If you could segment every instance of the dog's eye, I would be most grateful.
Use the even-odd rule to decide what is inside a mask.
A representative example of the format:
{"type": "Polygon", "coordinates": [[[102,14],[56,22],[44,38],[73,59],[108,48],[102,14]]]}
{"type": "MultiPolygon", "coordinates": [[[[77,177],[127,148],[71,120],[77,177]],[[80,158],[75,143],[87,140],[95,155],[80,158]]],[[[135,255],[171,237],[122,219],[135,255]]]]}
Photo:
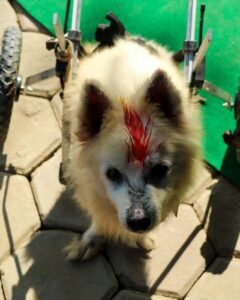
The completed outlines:
{"type": "Polygon", "coordinates": [[[169,166],[168,166],[164,164],[157,164],[149,169],[144,179],[145,179],[146,183],[153,185],[157,187],[162,187],[166,181],[166,177],[169,171],[169,166]]]}
{"type": "Polygon", "coordinates": [[[121,184],[123,182],[124,178],[123,174],[118,170],[115,168],[111,168],[107,169],[106,173],[106,177],[112,182],[117,184],[121,184]]]}

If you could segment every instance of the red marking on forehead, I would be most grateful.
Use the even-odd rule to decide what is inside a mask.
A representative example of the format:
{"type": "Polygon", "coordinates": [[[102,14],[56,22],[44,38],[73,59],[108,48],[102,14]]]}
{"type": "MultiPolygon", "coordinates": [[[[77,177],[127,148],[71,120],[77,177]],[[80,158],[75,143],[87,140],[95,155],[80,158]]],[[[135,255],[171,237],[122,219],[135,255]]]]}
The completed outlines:
{"type": "Polygon", "coordinates": [[[124,112],[124,119],[125,125],[129,133],[130,137],[130,143],[128,143],[128,162],[137,162],[142,168],[146,159],[150,152],[150,148],[149,144],[152,130],[151,127],[150,117],[142,115],[145,119],[145,124],[143,124],[143,120],[140,117],[138,113],[131,108],[125,104],[123,104],[124,112]]]}

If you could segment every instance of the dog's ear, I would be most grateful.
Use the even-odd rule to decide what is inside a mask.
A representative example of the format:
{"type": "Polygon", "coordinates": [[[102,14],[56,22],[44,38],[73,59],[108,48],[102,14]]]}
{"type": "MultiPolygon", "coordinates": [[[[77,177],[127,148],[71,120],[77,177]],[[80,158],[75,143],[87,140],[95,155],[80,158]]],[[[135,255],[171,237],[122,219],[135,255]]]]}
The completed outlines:
{"type": "Polygon", "coordinates": [[[79,126],[78,130],[77,135],[80,141],[86,141],[90,139],[96,135],[100,132],[103,119],[105,113],[111,106],[109,99],[105,95],[96,85],[92,83],[87,83],[84,88],[84,93],[82,107],[79,117],[79,126]]]}
{"type": "Polygon", "coordinates": [[[165,72],[158,69],[153,75],[147,90],[146,98],[149,103],[155,104],[160,113],[161,113],[169,120],[177,126],[180,121],[182,108],[181,110],[181,100],[179,95],[172,83],[165,72]]]}

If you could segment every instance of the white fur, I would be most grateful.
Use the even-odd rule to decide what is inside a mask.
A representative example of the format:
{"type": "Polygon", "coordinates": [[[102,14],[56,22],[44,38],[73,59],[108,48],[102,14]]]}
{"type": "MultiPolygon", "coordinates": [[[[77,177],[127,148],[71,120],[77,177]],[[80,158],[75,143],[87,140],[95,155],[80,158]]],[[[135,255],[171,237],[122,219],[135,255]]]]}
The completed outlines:
{"type": "MultiPolygon", "coordinates": [[[[145,90],[149,80],[156,70],[160,69],[166,72],[170,78],[174,78],[174,84],[181,94],[183,99],[188,99],[186,91],[181,88],[186,84],[181,76],[179,76],[179,72],[172,62],[171,57],[171,53],[167,52],[164,48],[155,45],[159,52],[158,56],[150,53],[149,50],[144,47],[139,46],[136,42],[121,40],[121,38],[109,52],[108,48],[104,49],[100,52],[86,58],[79,64],[78,78],[76,80],[77,85],[75,88],[81,90],[85,81],[93,82],[95,81],[99,83],[104,92],[110,99],[115,100],[119,99],[119,97],[127,99],[133,104],[138,105],[140,100],[144,97],[145,90]]],[[[76,106],[79,102],[79,98],[75,98],[76,106]]],[[[190,104],[188,103],[181,103],[186,107],[190,104]]]]}

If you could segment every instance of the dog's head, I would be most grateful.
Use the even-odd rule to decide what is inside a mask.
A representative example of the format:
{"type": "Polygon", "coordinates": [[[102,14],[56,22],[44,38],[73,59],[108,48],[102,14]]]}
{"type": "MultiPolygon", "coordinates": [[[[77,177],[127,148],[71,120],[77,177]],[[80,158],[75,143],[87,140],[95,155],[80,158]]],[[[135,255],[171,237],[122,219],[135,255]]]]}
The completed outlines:
{"type": "Polygon", "coordinates": [[[96,193],[104,193],[104,197],[113,204],[117,212],[120,223],[129,230],[135,232],[146,232],[165,219],[171,210],[176,214],[180,199],[191,182],[193,170],[194,161],[199,154],[199,147],[194,138],[195,125],[186,114],[182,98],[182,94],[177,88],[166,72],[158,69],[146,80],[137,96],[137,101],[120,97],[114,100],[99,82],[86,80],[82,89],[82,102],[80,112],[78,116],[77,135],[79,140],[83,143],[82,158],[87,166],[95,176],[96,182],[92,182],[92,188],[96,189],[96,193]]]}

